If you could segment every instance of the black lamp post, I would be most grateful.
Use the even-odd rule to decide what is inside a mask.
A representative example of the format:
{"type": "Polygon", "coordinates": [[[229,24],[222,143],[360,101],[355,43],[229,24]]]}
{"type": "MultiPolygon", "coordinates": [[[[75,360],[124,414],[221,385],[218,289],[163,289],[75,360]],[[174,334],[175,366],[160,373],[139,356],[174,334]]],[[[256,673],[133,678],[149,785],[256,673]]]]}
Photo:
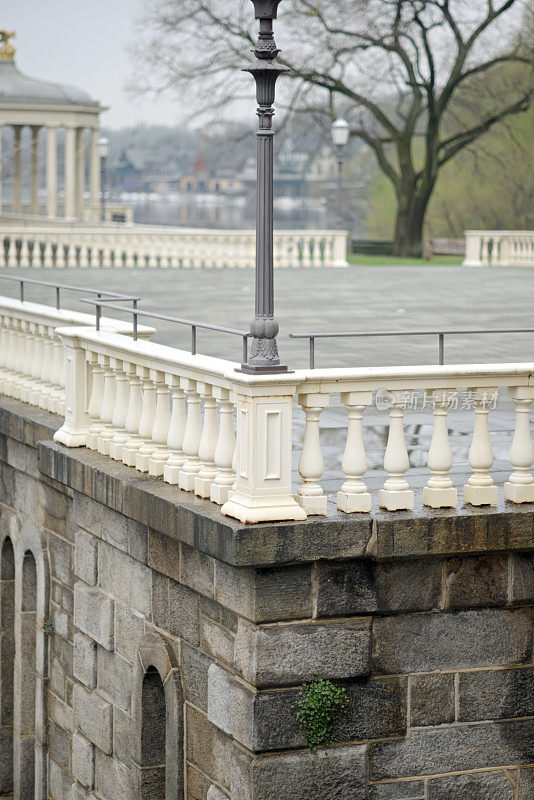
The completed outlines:
{"type": "Polygon", "coordinates": [[[273,34],[273,20],[277,18],[277,11],[281,0],[253,0],[256,18],[260,21],[259,39],[253,52],[256,58],[255,65],[244,70],[250,72],[255,79],[258,108],[259,128],[257,135],[257,196],[255,294],[255,315],[250,327],[253,337],[247,362],[241,366],[243,372],[254,374],[286,372],[288,367],[280,365],[276,339],[279,329],[278,323],[274,316],[273,210],[273,135],[272,118],[274,114],[275,86],[278,77],[289,69],[273,61],[279,53],[273,34]]]}
{"type": "Polygon", "coordinates": [[[105,222],[105,198],[107,185],[107,159],[109,155],[110,145],[110,140],[105,137],[100,137],[97,141],[96,145],[97,151],[100,161],[100,185],[101,213],[101,221],[105,222]]]}
{"type": "Polygon", "coordinates": [[[350,137],[350,128],[347,121],[340,118],[333,122],[331,129],[332,140],[337,152],[338,171],[337,206],[338,216],[340,225],[343,225],[343,172],[345,149],[350,137]]]}

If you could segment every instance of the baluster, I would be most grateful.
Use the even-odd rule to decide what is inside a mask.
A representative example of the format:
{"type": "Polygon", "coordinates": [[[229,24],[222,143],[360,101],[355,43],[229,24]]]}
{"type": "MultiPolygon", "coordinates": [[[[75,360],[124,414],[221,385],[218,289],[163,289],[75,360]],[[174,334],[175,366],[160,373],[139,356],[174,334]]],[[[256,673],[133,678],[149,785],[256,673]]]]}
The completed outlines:
{"type": "Polygon", "coordinates": [[[53,261],[53,257],[52,242],[46,242],[45,245],[43,266],[46,268],[51,268],[54,266],[53,261]]]}
{"type": "Polygon", "coordinates": [[[0,392],[4,394],[4,386],[7,375],[7,366],[8,346],[9,330],[7,324],[8,317],[2,315],[0,318],[0,392]]]}
{"type": "Polygon", "coordinates": [[[532,442],[529,413],[531,405],[534,399],[534,387],[511,387],[509,392],[515,404],[516,416],[515,430],[510,452],[510,461],[514,469],[508,480],[504,485],[504,498],[515,503],[534,502],[534,478],[530,470],[534,461],[534,448],[532,442]]]}
{"type": "Polygon", "coordinates": [[[126,418],[129,402],[129,384],[128,377],[125,370],[125,363],[121,360],[113,358],[111,361],[115,376],[116,388],[115,401],[112,422],[115,432],[112,439],[108,441],[106,454],[111,457],[111,451],[112,445],[116,460],[120,460],[122,456],[122,448],[128,440],[130,436],[125,427],[126,418]]]}
{"type": "Polygon", "coordinates": [[[39,407],[45,410],[50,410],[50,400],[53,389],[51,382],[51,376],[53,365],[53,360],[54,348],[53,341],[51,337],[53,333],[54,328],[45,327],[43,339],[43,356],[40,375],[41,388],[38,400],[39,407]]]}
{"type": "Polygon", "coordinates": [[[299,395],[298,400],[305,414],[306,422],[303,445],[298,467],[299,473],[305,482],[299,486],[296,499],[308,515],[326,515],[327,509],[327,499],[319,482],[324,470],[323,460],[321,451],[319,422],[320,414],[329,404],[329,395],[319,394],[311,394],[307,395],[299,395]]]}
{"type": "Polygon", "coordinates": [[[29,394],[31,386],[31,372],[33,361],[33,351],[35,338],[34,333],[35,326],[31,323],[22,321],[21,325],[24,332],[25,342],[24,353],[21,360],[21,372],[24,377],[20,382],[17,388],[18,397],[24,402],[29,402],[29,394]]]}
{"type": "Polygon", "coordinates": [[[234,404],[231,400],[229,390],[218,387],[213,387],[213,393],[219,407],[219,432],[214,457],[217,473],[215,479],[210,488],[210,500],[221,506],[227,501],[235,480],[235,473],[233,467],[233,462],[236,446],[234,431],[234,404]]]}
{"type": "Polygon", "coordinates": [[[19,339],[19,330],[20,322],[16,319],[12,317],[9,321],[8,346],[7,371],[4,390],[6,395],[11,396],[12,394],[12,384],[16,377],[16,371],[18,355],[19,339]]]}
{"type": "Polygon", "coordinates": [[[494,460],[489,431],[489,408],[496,390],[491,388],[480,388],[471,391],[474,397],[475,411],[475,418],[472,442],[469,453],[469,463],[474,472],[464,486],[463,495],[464,502],[475,506],[484,505],[497,505],[498,491],[489,472],[494,460]]]}
{"type": "Polygon", "coordinates": [[[183,444],[183,451],[187,458],[179,474],[179,488],[188,491],[193,491],[195,479],[201,465],[198,455],[198,449],[202,432],[200,405],[200,396],[197,390],[197,383],[194,379],[185,378],[183,384],[187,399],[187,413],[183,444]]]}
{"type": "Polygon", "coordinates": [[[28,241],[24,237],[21,242],[20,259],[20,268],[26,268],[30,266],[28,246],[28,241]]]}
{"type": "Polygon", "coordinates": [[[369,512],[371,508],[371,495],[362,479],[367,470],[367,462],[363,437],[362,420],[365,408],[372,404],[372,392],[347,392],[341,394],[340,398],[348,413],[348,423],[346,445],[342,461],[342,468],[346,479],[337,495],[337,508],[346,513],[361,512],[369,512]]]}
{"type": "MultiPolygon", "coordinates": [[[[124,426],[128,436],[127,440],[121,444],[112,442],[110,445],[110,457],[116,460],[122,460],[125,464],[125,451],[130,446],[130,452],[137,453],[136,446],[142,444],[139,434],[139,427],[142,411],[143,398],[142,397],[142,384],[135,364],[131,362],[123,362],[123,367],[128,379],[129,384],[128,393],[128,406],[124,426]]],[[[135,464],[129,464],[131,467],[135,464]]]]}
{"type": "Polygon", "coordinates": [[[13,367],[14,367],[13,372],[14,372],[10,388],[11,396],[16,399],[20,399],[20,394],[22,385],[25,380],[25,377],[21,371],[24,360],[26,347],[26,338],[22,320],[19,320],[16,331],[16,340],[15,344],[16,348],[16,355],[13,367]]]}
{"type": "MultiPolygon", "coordinates": [[[[136,371],[142,385],[134,390],[140,393],[140,408],[137,429],[132,437],[127,441],[122,450],[122,462],[131,467],[136,467],[136,459],[140,448],[146,443],[146,439],[141,434],[141,430],[147,431],[150,423],[150,434],[153,423],[153,416],[149,419],[151,411],[150,406],[154,398],[152,390],[152,383],[150,379],[150,368],[138,365],[136,371]]],[[[132,409],[132,418],[135,413],[132,409]]]]}
{"type": "Polygon", "coordinates": [[[452,451],[450,446],[447,421],[448,409],[456,398],[456,392],[444,389],[436,389],[431,394],[429,399],[433,402],[434,423],[432,437],[428,453],[428,466],[432,474],[423,490],[423,504],[433,508],[457,507],[457,492],[448,474],[452,466],[452,451]]]}
{"type": "Polygon", "coordinates": [[[167,382],[171,389],[172,405],[171,417],[167,442],[171,455],[164,466],[164,479],[167,483],[175,485],[179,484],[179,473],[185,462],[186,458],[182,448],[186,422],[185,399],[185,395],[180,383],[180,377],[173,375],[167,375],[167,382]]]}
{"type": "Polygon", "coordinates": [[[167,446],[167,440],[169,432],[171,413],[169,395],[169,389],[165,380],[165,372],[155,371],[153,373],[156,389],[156,411],[153,430],[152,431],[152,439],[157,445],[150,457],[148,461],[148,471],[150,475],[157,476],[163,476],[165,464],[170,457],[171,453],[167,446]]]}
{"type": "Polygon", "coordinates": [[[104,386],[102,402],[100,413],[100,419],[104,426],[97,437],[97,448],[98,452],[105,454],[109,453],[109,443],[113,437],[115,430],[111,427],[115,405],[116,387],[115,374],[111,365],[109,356],[99,356],[99,360],[103,367],[104,371],[104,386]]]}
{"type": "Polygon", "coordinates": [[[144,458],[150,456],[155,448],[155,444],[152,440],[152,432],[154,425],[156,410],[156,390],[152,378],[152,370],[148,369],[147,373],[142,374],[143,386],[143,407],[140,421],[139,434],[142,440],[135,457],[135,468],[143,472],[144,458]]]}
{"type": "Polygon", "coordinates": [[[42,385],[40,377],[44,355],[44,335],[45,329],[43,325],[35,325],[35,331],[33,353],[33,359],[30,374],[32,379],[29,387],[28,398],[28,402],[33,405],[38,405],[39,398],[42,390],[42,385]]]}
{"type": "Polygon", "coordinates": [[[198,452],[201,467],[195,479],[194,490],[197,495],[204,498],[209,498],[212,484],[217,474],[217,469],[215,463],[215,452],[218,436],[216,398],[213,397],[212,388],[209,384],[199,382],[198,389],[204,402],[204,422],[198,452]]]}
{"type": "Polygon", "coordinates": [[[88,415],[93,421],[86,437],[86,447],[93,450],[97,450],[98,444],[98,436],[105,427],[100,418],[104,388],[104,370],[96,353],[86,351],[86,358],[91,374],[91,388],[87,411],[88,415]]]}
{"type": "Polygon", "coordinates": [[[384,468],[388,476],[383,487],[379,492],[379,506],[391,511],[398,510],[409,510],[414,508],[414,493],[409,489],[409,485],[404,476],[409,467],[409,460],[405,440],[403,421],[403,392],[396,391],[389,393],[391,400],[389,411],[390,420],[387,445],[384,460],[384,468]]]}
{"type": "Polygon", "coordinates": [[[64,402],[64,391],[61,385],[62,376],[64,364],[64,353],[63,344],[60,337],[54,333],[53,340],[53,359],[51,376],[51,380],[53,387],[49,401],[49,410],[54,413],[59,413],[60,408],[64,402]]]}

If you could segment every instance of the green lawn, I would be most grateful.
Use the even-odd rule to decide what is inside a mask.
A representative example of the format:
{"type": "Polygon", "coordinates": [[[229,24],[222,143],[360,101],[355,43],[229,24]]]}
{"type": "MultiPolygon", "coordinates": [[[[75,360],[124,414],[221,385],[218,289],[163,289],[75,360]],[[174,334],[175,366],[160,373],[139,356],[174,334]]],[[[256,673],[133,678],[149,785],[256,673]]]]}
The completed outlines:
{"type": "Polygon", "coordinates": [[[432,260],[393,256],[381,255],[371,255],[349,254],[348,259],[350,264],[366,266],[405,266],[403,265],[418,266],[461,265],[464,257],[458,256],[435,256],[432,260]]]}

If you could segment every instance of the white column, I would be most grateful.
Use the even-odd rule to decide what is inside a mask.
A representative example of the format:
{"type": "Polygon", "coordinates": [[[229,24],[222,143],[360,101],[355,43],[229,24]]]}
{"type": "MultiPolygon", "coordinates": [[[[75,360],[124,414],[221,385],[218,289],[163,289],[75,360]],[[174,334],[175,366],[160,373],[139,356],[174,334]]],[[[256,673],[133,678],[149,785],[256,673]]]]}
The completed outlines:
{"type": "Polygon", "coordinates": [[[156,389],[153,379],[153,371],[149,370],[148,374],[142,374],[143,386],[143,406],[140,421],[139,432],[142,442],[137,451],[134,465],[138,470],[143,472],[148,470],[148,460],[156,448],[155,444],[152,440],[152,434],[156,413],[156,389]]]}
{"type": "Polygon", "coordinates": [[[75,190],[76,184],[76,158],[75,154],[76,148],[76,131],[74,127],[65,127],[65,165],[64,188],[64,216],[70,218],[75,217],[76,207],[76,194],[75,190]]]}
{"type": "Polygon", "coordinates": [[[48,218],[55,218],[57,215],[57,127],[48,124],[47,129],[47,150],[46,173],[47,196],[46,203],[48,218]]]}
{"type": "Polygon", "coordinates": [[[342,461],[342,468],[346,479],[337,495],[337,508],[346,513],[361,512],[371,512],[371,495],[362,479],[367,470],[367,462],[363,438],[362,419],[366,407],[372,404],[372,392],[348,392],[341,394],[341,400],[344,404],[348,413],[348,424],[346,445],[342,461]]]}
{"type": "Polygon", "coordinates": [[[118,359],[111,359],[112,365],[115,374],[116,388],[115,402],[112,423],[115,433],[108,445],[106,454],[111,456],[111,449],[113,445],[116,459],[117,460],[122,459],[122,448],[131,436],[126,430],[125,425],[129,402],[129,382],[127,373],[128,363],[118,359]]]}
{"type": "Polygon", "coordinates": [[[116,395],[116,376],[112,365],[111,360],[108,356],[99,356],[99,361],[102,365],[104,370],[104,386],[102,404],[100,412],[100,420],[107,425],[98,435],[97,440],[97,451],[105,455],[109,454],[109,444],[113,437],[116,431],[112,426],[116,395]]]}
{"type": "Polygon", "coordinates": [[[32,126],[31,131],[31,186],[30,213],[36,216],[39,212],[39,199],[38,195],[40,178],[39,173],[39,138],[40,126],[32,126]]]}
{"type": "Polygon", "coordinates": [[[61,429],[55,433],[54,440],[66,445],[76,447],[85,445],[87,434],[92,423],[87,413],[87,378],[88,370],[86,362],[86,353],[76,336],[63,335],[62,340],[65,351],[66,396],[65,409],[65,421],[61,429]]]}
{"type": "Polygon", "coordinates": [[[409,485],[405,478],[405,474],[409,467],[409,459],[405,441],[403,418],[403,410],[404,392],[396,391],[390,393],[391,402],[389,410],[390,421],[387,445],[384,460],[384,469],[388,476],[383,487],[379,492],[379,504],[381,508],[385,508],[390,511],[399,510],[411,510],[414,506],[414,493],[409,489],[409,485]]]}
{"type": "Polygon", "coordinates": [[[98,208],[100,193],[100,181],[99,160],[97,150],[97,142],[99,135],[99,130],[95,128],[92,128],[90,134],[89,159],[89,175],[90,197],[90,202],[97,210],[98,208]]]}
{"type": "Polygon", "coordinates": [[[165,380],[165,373],[158,370],[152,370],[152,376],[154,381],[156,392],[156,410],[151,437],[156,446],[148,459],[146,471],[153,476],[162,476],[164,473],[164,466],[171,454],[167,447],[167,441],[169,430],[171,414],[169,389],[165,380]]]}
{"type": "Polygon", "coordinates": [[[530,408],[534,399],[534,387],[515,387],[508,390],[515,403],[516,413],[516,424],[510,454],[510,460],[514,470],[509,479],[504,485],[504,498],[515,503],[534,502],[534,478],[531,472],[531,468],[534,461],[534,452],[530,427],[530,408]]]}
{"type": "Polygon", "coordinates": [[[457,493],[448,474],[452,466],[452,452],[449,440],[447,421],[447,411],[451,403],[456,398],[456,392],[444,389],[433,390],[431,397],[434,407],[434,421],[433,432],[428,454],[428,466],[432,474],[427,484],[423,489],[423,504],[433,508],[456,507],[457,501],[457,493]]]}
{"type": "Polygon", "coordinates": [[[126,441],[117,442],[113,440],[110,444],[110,458],[117,460],[123,460],[124,448],[129,444],[135,442],[140,442],[139,433],[139,426],[142,410],[142,394],[141,381],[137,372],[136,364],[131,362],[123,362],[124,370],[128,378],[129,387],[128,390],[128,404],[124,426],[125,429],[128,434],[126,441]]]}
{"type": "Polygon", "coordinates": [[[85,153],[84,128],[77,128],[76,131],[76,215],[80,220],[83,215],[85,180],[85,153]]]}
{"type": "Polygon", "coordinates": [[[498,491],[489,472],[494,460],[489,431],[489,408],[496,390],[492,388],[481,388],[471,391],[474,397],[475,407],[475,421],[472,442],[469,453],[469,463],[474,473],[469,477],[468,482],[464,487],[463,494],[464,503],[468,503],[475,506],[484,505],[497,505],[498,491]]]}
{"type": "Polygon", "coordinates": [[[298,400],[305,414],[306,421],[303,445],[298,467],[299,473],[303,479],[303,483],[298,488],[298,493],[295,499],[304,509],[308,515],[326,515],[327,509],[327,499],[319,482],[324,470],[324,465],[321,450],[319,420],[321,412],[329,405],[329,395],[315,394],[299,395],[298,400]]]}
{"type": "Polygon", "coordinates": [[[21,149],[22,145],[21,141],[22,125],[16,125],[12,127],[14,131],[13,154],[13,194],[12,209],[13,213],[20,213],[22,209],[22,154],[21,149]]]}

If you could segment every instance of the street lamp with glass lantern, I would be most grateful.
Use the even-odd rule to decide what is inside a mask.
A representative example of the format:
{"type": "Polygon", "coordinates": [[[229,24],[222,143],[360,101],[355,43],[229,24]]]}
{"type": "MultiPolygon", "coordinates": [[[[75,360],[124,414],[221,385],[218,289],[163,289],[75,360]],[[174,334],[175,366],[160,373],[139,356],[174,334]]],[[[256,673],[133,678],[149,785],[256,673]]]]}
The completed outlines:
{"type": "Polygon", "coordinates": [[[98,156],[100,160],[100,179],[101,217],[101,221],[105,221],[105,198],[107,179],[107,159],[109,155],[110,147],[110,140],[105,137],[101,137],[97,140],[96,147],[98,156]]]}
{"type": "Polygon", "coordinates": [[[340,224],[343,222],[343,170],[345,149],[348,143],[350,136],[350,127],[348,123],[345,119],[341,118],[332,123],[331,130],[332,141],[337,151],[338,171],[338,178],[337,207],[340,224]]]}
{"type": "Polygon", "coordinates": [[[257,112],[259,127],[257,134],[257,191],[256,236],[255,299],[255,315],[250,327],[252,342],[247,360],[241,367],[242,371],[251,374],[264,374],[286,372],[288,368],[280,364],[276,339],[279,329],[278,323],[274,316],[273,205],[273,132],[272,119],[274,114],[275,86],[277,78],[289,69],[274,61],[279,52],[273,36],[273,20],[277,18],[277,11],[281,0],[252,0],[259,23],[259,37],[253,52],[256,60],[252,66],[244,69],[252,74],[256,82],[257,112]]]}

